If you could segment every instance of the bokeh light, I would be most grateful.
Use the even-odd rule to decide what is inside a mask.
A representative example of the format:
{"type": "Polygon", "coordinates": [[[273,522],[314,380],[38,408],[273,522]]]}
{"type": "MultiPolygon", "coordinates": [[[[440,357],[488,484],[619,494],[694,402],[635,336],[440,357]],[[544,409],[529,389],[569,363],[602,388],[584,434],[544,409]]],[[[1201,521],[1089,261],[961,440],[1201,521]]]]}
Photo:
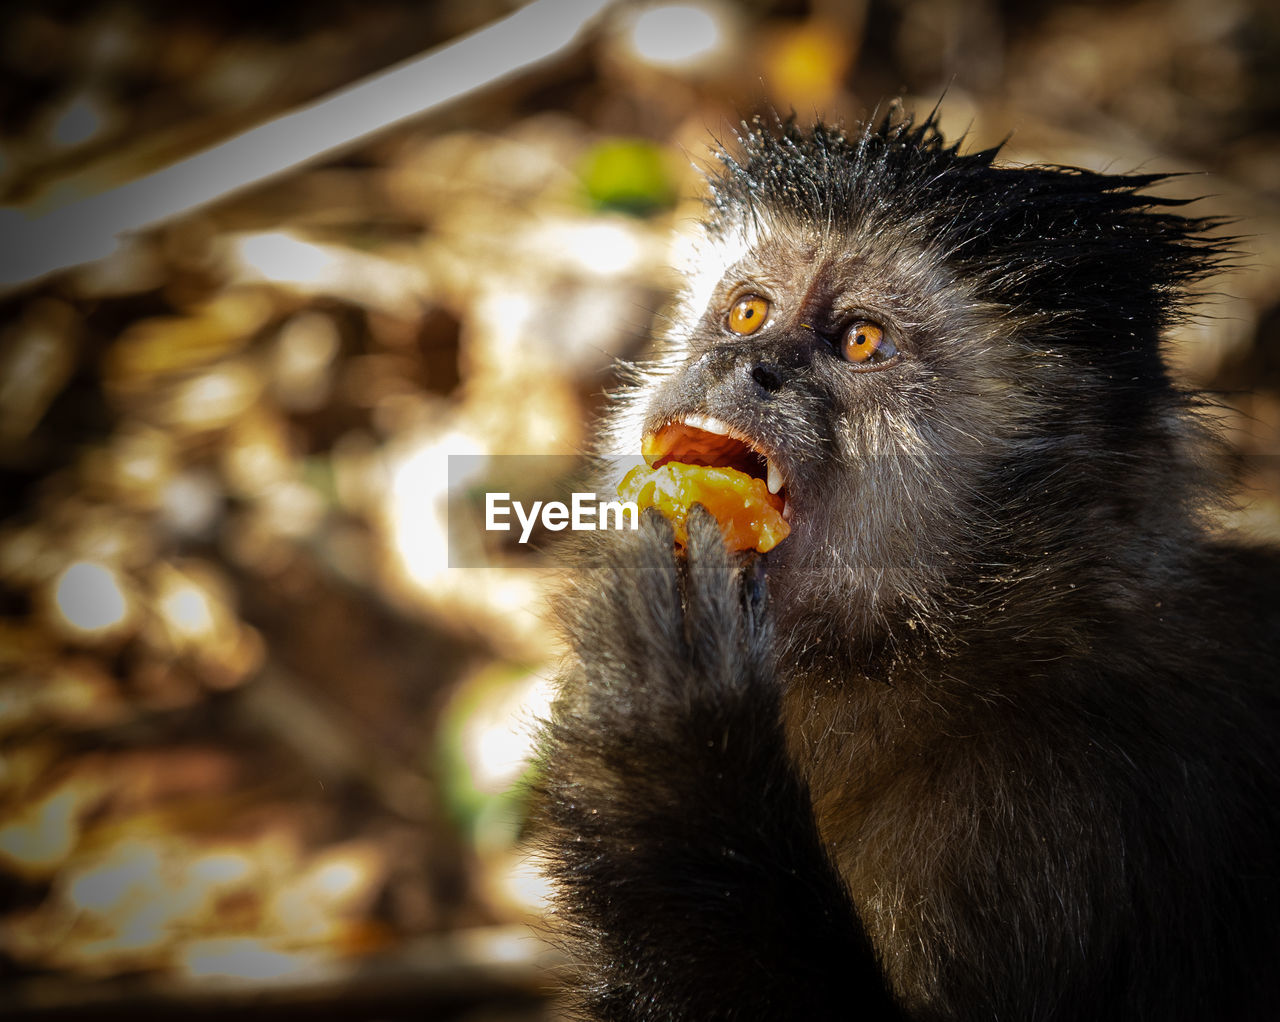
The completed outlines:
{"type": "Polygon", "coordinates": [[[121,631],[129,620],[131,607],[118,573],[107,565],[90,561],[77,561],[65,568],[56,581],[54,589],[54,599],[63,622],[73,630],[92,637],[105,636],[121,631]]]}

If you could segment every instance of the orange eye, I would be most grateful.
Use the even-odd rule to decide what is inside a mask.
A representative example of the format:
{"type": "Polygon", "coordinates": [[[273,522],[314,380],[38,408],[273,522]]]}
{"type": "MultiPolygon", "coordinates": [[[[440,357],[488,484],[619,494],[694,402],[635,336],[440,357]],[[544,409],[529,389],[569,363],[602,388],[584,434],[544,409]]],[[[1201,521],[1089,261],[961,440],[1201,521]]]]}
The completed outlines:
{"type": "Polygon", "coordinates": [[[855,364],[872,364],[885,361],[897,353],[897,349],[881,327],[868,321],[858,321],[851,325],[844,335],[842,346],[843,357],[848,361],[855,364]]]}
{"type": "Polygon", "coordinates": [[[728,316],[728,326],[731,331],[740,335],[749,335],[758,330],[766,320],[770,306],[768,300],[756,295],[748,295],[737,302],[730,310],[728,316]]]}

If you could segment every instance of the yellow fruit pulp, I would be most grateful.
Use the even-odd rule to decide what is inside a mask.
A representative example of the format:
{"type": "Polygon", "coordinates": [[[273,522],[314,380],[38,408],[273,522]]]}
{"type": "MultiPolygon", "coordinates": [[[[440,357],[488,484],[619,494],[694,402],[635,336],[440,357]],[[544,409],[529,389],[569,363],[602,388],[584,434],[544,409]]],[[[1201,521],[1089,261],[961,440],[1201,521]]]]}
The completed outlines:
{"type": "Polygon", "coordinates": [[[687,544],[686,520],[693,503],[702,504],[720,524],[727,545],[732,551],[754,549],[762,553],[771,550],[789,534],[790,526],[782,517],[783,498],[769,492],[764,481],[732,468],[670,462],[656,469],[640,466],[628,472],[619,486],[619,494],[625,500],[635,502],[641,511],[652,506],[673,523],[677,543],[687,544]]]}

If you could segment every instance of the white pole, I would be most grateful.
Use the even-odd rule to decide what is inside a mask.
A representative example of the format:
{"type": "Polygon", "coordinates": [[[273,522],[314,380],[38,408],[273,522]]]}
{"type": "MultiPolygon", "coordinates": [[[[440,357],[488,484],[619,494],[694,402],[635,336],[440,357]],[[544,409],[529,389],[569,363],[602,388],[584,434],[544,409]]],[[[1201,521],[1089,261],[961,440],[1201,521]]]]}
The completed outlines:
{"type": "Polygon", "coordinates": [[[247,131],[213,147],[139,179],[40,214],[13,207],[0,208],[0,291],[10,290],[53,272],[105,257],[115,249],[117,236],[151,227],[346,146],[399,121],[412,117],[551,58],[574,44],[612,0],[535,0],[511,15],[476,32],[247,131]]]}

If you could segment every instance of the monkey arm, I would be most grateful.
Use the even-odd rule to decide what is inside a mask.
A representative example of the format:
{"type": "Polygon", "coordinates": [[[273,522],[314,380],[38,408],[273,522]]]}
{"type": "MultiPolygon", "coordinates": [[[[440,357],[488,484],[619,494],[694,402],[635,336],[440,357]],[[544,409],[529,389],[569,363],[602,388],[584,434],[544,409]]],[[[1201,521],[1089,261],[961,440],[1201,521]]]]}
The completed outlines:
{"type": "Polygon", "coordinates": [[[546,731],[535,830],[558,890],[557,917],[575,959],[585,964],[578,993],[589,1016],[604,1020],[653,1020],[897,1018],[852,902],[822,847],[807,791],[788,760],[779,719],[780,690],[771,663],[771,634],[762,573],[741,569],[725,548],[714,520],[696,508],[686,558],[674,555],[670,525],[648,512],[637,533],[615,534],[585,578],[567,621],[577,661],[546,731]]]}

